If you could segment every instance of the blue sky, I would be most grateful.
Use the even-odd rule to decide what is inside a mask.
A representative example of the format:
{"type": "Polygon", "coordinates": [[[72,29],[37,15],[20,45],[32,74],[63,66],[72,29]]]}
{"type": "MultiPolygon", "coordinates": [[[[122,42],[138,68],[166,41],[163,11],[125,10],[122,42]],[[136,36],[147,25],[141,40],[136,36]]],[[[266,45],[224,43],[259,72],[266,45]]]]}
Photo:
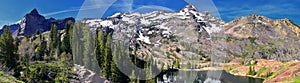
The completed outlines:
{"type": "MultiPolygon", "coordinates": [[[[104,1],[109,2],[109,0],[88,0],[92,2],[88,3],[83,0],[8,0],[0,2],[0,26],[7,24],[12,24],[22,19],[23,16],[34,8],[37,8],[40,13],[48,18],[53,17],[58,19],[62,18],[71,17],[75,17],[76,19],[79,10],[89,13],[88,15],[84,16],[84,18],[88,17],[90,18],[101,17],[95,9],[100,8],[107,4],[99,3],[100,1],[104,1]],[[86,6],[88,5],[94,5],[97,7],[83,7],[81,6],[86,6]]],[[[221,18],[227,22],[232,20],[235,18],[242,16],[246,16],[250,14],[257,14],[261,15],[266,16],[273,19],[287,18],[292,20],[299,25],[300,23],[300,4],[300,0],[212,0],[216,7],[218,11],[221,18]]],[[[145,9],[149,9],[153,8],[166,10],[177,11],[183,7],[188,4],[183,0],[133,0],[135,1],[129,0],[118,0],[112,4],[112,6],[107,9],[106,13],[103,14],[103,18],[117,12],[136,11],[140,11],[145,9]]],[[[204,8],[198,8],[201,12],[204,9],[209,9],[208,11],[213,8],[205,8],[209,6],[214,7],[209,4],[205,3],[200,3],[196,4],[204,8]]],[[[204,1],[202,0],[186,0],[189,1],[196,1],[192,3],[199,1],[204,1]]]]}

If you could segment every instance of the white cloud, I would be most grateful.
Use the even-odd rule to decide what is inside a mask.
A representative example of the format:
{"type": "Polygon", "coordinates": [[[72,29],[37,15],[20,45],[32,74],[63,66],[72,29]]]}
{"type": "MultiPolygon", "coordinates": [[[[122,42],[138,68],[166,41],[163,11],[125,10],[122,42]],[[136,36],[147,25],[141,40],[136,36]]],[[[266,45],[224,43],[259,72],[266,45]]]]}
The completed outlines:
{"type": "Polygon", "coordinates": [[[142,6],[132,11],[135,11],[133,12],[140,11],[150,9],[162,10],[169,11],[175,11],[171,9],[166,7],[153,5],[145,5],[143,6],[142,6]]]}
{"type": "MultiPolygon", "coordinates": [[[[116,6],[125,5],[123,4],[113,4],[113,2],[117,1],[115,0],[85,0],[85,1],[82,6],[78,7],[74,7],[70,9],[68,9],[57,11],[47,13],[41,14],[45,16],[50,16],[64,13],[73,12],[77,12],[77,10],[79,14],[86,13],[90,13],[88,12],[83,11],[86,10],[91,10],[90,12],[97,10],[107,10],[108,7],[112,6],[116,6]]],[[[104,13],[103,11],[102,13],[104,13]]]]}
{"type": "Polygon", "coordinates": [[[88,10],[95,9],[107,6],[109,5],[105,5],[97,6],[99,5],[95,5],[93,6],[85,6],[81,8],[82,7],[78,7],[76,8],[63,10],[51,12],[42,14],[42,15],[46,16],[50,16],[64,13],[73,12],[85,10],[88,10]]]}

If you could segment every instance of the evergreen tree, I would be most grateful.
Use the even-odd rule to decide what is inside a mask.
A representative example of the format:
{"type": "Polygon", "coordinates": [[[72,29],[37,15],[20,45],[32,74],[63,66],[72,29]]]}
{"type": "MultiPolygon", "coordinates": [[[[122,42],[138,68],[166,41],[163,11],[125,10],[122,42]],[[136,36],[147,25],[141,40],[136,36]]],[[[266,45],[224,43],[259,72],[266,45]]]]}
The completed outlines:
{"type": "Polygon", "coordinates": [[[72,45],[74,45],[72,43],[73,39],[73,35],[74,31],[75,23],[70,24],[73,26],[70,26],[69,31],[70,42],[71,50],[71,54],[72,52],[72,47],[73,49],[72,45]]]}
{"type": "Polygon", "coordinates": [[[15,68],[17,64],[17,57],[18,57],[16,53],[17,53],[17,48],[14,43],[14,39],[13,39],[11,31],[10,33],[10,28],[7,26],[4,31],[5,32],[1,35],[0,42],[0,49],[1,47],[0,56],[0,60],[2,64],[3,62],[5,66],[9,68],[15,68]]]}
{"type": "Polygon", "coordinates": [[[137,83],[139,81],[136,79],[135,72],[136,71],[132,70],[132,73],[130,77],[130,82],[128,83],[137,83]]]}
{"type": "Polygon", "coordinates": [[[37,47],[37,57],[38,55],[37,59],[40,60],[44,60],[46,54],[47,46],[47,42],[46,42],[44,37],[41,37],[39,45],[39,47],[37,47]]]}
{"type": "Polygon", "coordinates": [[[179,70],[180,66],[180,59],[178,58],[177,57],[173,63],[173,65],[174,67],[172,68],[178,68],[179,70]]]}
{"type": "Polygon", "coordinates": [[[53,24],[51,29],[50,32],[50,48],[49,48],[51,55],[55,55],[56,52],[59,45],[59,41],[58,32],[57,26],[54,24],[53,24]]]}
{"type": "Polygon", "coordinates": [[[109,33],[107,36],[107,38],[104,51],[104,61],[103,70],[104,78],[105,76],[108,80],[111,76],[110,73],[111,73],[111,69],[110,71],[112,58],[111,51],[111,47],[110,49],[111,44],[112,40],[111,42],[112,38],[112,33],[109,33]]]}
{"type": "Polygon", "coordinates": [[[113,46],[113,51],[112,58],[113,58],[111,62],[111,74],[112,74],[111,76],[112,80],[111,81],[115,82],[119,81],[117,80],[121,78],[119,77],[120,75],[118,69],[116,65],[118,63],[114,63],[117,61],[115,61],[118,57],[117,56],[118,54],[116,45],[113,46]]]}
{"type": "Polygon", "coordinates": [[[71,43],[71,41],[70,30],[72,26],[72,22],[70,21],[68,21],[65,26],[65,33],[63,37],[62,44],[62,49],[65,53],[69,54],[68,53],[72,54],[71,43]]]}
{"type": "MultiPolygon", "coordinates": [[[[99,60],[104,61],[104,55],[105,43],[106,43],[105,40],[106,42],[104,35],[104,31],[100,31],[98,36],[99,44],[100,53],[99,56],[99,60]]],[[[103,66],[104,62],[100,63],[102,64],[101,68],[103,66]]]]}
{"type": "MultiPolygon", "coordinates": [[[[148,63],[147,62],[148,65],[146,67],[146,78],[151,78],[152,76],[152,72],[151,65],[150,67],[148,63]]],[[[152,83],[152,81],[153,80],[150,79],[146,80],[146,83],[152,83]]]]}
{"type": "Polygon", "coordinates": [[[29,65],[30,58],[30,54],[29,49],[30,51],[30,46],[31,46],[28,38],[26,37],[25,37],[20,41],[20,45],[18,47],[18,54],[20,55],[20,59],[19,60],[20,64],[28,66],[26,65],[29,65]]]}
{"type": "Polygon", "coordinates": [[[113,49],[112,58],[113,58],[111,62],[111,79],[112,77],[111,81],[114,82],[119,83],[124,82],[128,82],[128,80],[129,78],[124,74],[120,71],[118,67],[119,67],[123,64],[125,64],[120,60],[122,60],[121,57],[122,54],[120,49],[123,47],[118,43],[117,43],[113,45],[113,49]]]}
{"type": "Polygon", "coordinates": [[[96,57],[93,52],[94,50],[94,41],[91,35],[89,26],[86,24],[84,24],[83,29],[83,36],[84,34],[83,39],[84,48],[83,55],[84,55],[83,59],[84,63],[84,66],[94,71],[97,71],[98,70],[97,66],[98,67],[96,59],[96,57]]]}
{"type": "Polygon", "coordinates": [[[105,42],[105,41],[104,33],[101,29],[98,33],[98,29],[96,34],[95,38],[96,36],[95,41],[95,53],[98,63],[98,64],[100,67],[102,72],[104,72],[104,56],[105,42]]]}
{"type": "Polygon", "coordinates": [[[76,25],[75,26],[72,31],[73,31],[72,34],[72,43],[71,41],[72,47],[72,51],[74,63],[79,65],[83,65],[83,59],[82,61],[83,57],[83,47],[84,49],[83,44],[83,40],[82,42],[83,34],[83,30],[82,32],[83,28],[82,30],[83,23],[78,22],[74,24],[76,25]]]}
{"type": "Polygon", "coordinates": [[[40,35],[40,30],[35,30],[37,31],[33,34],[36,35],[40,35]]]}
{"type": "Polygon", "coordinates": [[[256,73],[254,67],[253,63],[252,65],[251,63],[249,67],[248,75],[255,75],[256,73]]]}
{"type": "Polygon", "coordinates": [[[95,48],[94,52],[96,56],[97,61],[98,59],[98,64],[100,67],[101,69],[101,64],[102,64],[99,59],[100,51],[100,45],[99,47],[100,43],[99,45],[98,34],[99,36],[98,32],[99,34],[98,29],[97,27],[96,32],[94,39],[95,41],[94,42],[95,48]]]}

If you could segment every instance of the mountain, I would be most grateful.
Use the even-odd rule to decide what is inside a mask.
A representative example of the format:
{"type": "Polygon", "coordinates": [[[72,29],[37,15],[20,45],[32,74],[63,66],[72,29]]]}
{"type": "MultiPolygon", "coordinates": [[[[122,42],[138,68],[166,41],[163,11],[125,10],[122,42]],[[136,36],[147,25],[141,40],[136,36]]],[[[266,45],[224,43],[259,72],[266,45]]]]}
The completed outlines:
{"type": "MultiPolygon", "coordinates": [[[[67,21],[70,21],[75,22],[75,19],[71,17],[63,19],[57,20],[53,18],[46,19],[46,18],[38,13],[37,9],[33,9],[30,13],[26,14],[22,19],[20,23],[16,24],[9,25],[5,25],[4,27],[9,26],[11,27],[11,31],[13,32],[13,37],[20,36],[33,35],[38,29],[41,32],[49,31],[50,30],[52,25],[54,24],[57,25],[58,29],[60,30],[64,29],[64,27],[67,21]]],[[[2,33],[4,28],[3,27],[0,31],[2,33]]]]}
{"type": "MultiPolygon", "coordinates": [[[[273,59],[281,61],[299,60],[300,49],[298,49],[300,45],[300,28],[294,23],[291,20],[285,19],[274,20],[266,17],[253,14],[241,17],[227,23],[219,18],[213,16],[208,12],[200,12],[192,5],[187,5],[179,11],[174,12],[156,11],[145,13],[133,12],[135,13],[118,13],[106,18],[92,18],[80,20],[79,22],[86,23],[88,24],[93,34],[95,33],[97,28],[103,29],[107,33],[114,32],[113,37],[114,41],[128,42],[131,49],[136,50],[136,55],[143,57],[145,54],[153,56],[163,60],[181,59],[199,59],[204,60],[211,59],[214,57],[223,58],[221,59],[212,59],[215,60],[227,61],[235,57],[259,58],[266,59],[273,59]]],[[[56,24],[59,30],[63,29],[67,21],[76,21],[72,17],[59,20],[52,18],[47,19],[43,16],[34,8],[32,11],[24,16],[20,23],[11,25],[6,25],[2,27],[10,26],[14,37],[26,36],[27,35],[33,35],[38,30],[41,32],[45,32],[51,29],[52,24],[56,24]]],[[[4,29],[0,29],[0,33],[2,33],[4,29]]]]}
{"type": "Polygon", "coordinates": [[[266,17],[253,14],[249,15],[251,16],[246,16],[236,19],[228,24],[226,27],[227,27],[226,33],[231,34],[231,36],[242,38],[255,37],[267,39],[294,38],[295,38],[299,37],[300,33],[300,28],[294,24],[293,23],[293,22],[287,19],[273,20],[269,18],[266,17]]]}
{"type": "Polygon", "coordinates": [[[281,61],[299,60],[300,59],[299,54],[300,54],[300,50],[298,49],[300,45],[300,28],[291,21],[292,20],[284,19],[274,20],[266,17],[253,14],[249,15],[251,16],[246,16],[239,18],[236,19],[226,24],[225,29],[226,27],[225,33],[228,37],[229,38],[227,46],[231,54],[237,54],[242,55],[243,53],[254,57],[266,59],[271,59],[281,61]]]}
{"type": "Polygon", "coordinates": [[[11,32],[17,31],[20,26],[19,24],[14,24],[10,25],[4,25],[2,28],[1,30],[0,28],[0,30],[1,35],[4,31],[4,27],[5,28],[8,26],[10,27],[11,32]]]}
{"type": "MultiPolygon", "coordinates": [[[[188,5],[177,12],[156,11],[145,13],[134,12],[132,13],[118,13],[106,18],[89,18],[80,20],[75,23],[76,26],[68,30],[76,30],[68,34],[69,31],[64,31],[64,24],[68,21],[75,21],[73,17],[60,20],[52,18],[47,19],[38,13],[36,9],[25,15],[20,23],[6,26],[10,26],[14,36],[21,39],[18,43],[18,55],[22,64],[26,64],[21,67],[21,79],[27,81],[35,81],[36,77],[43,76],[38,80],[53,81],[62,78],[62,80],[69,80],[72,82],[85,82],[108,81],[103,78],[101,74],[98,74],[99,63],[110,68],[102,70],[109,72],[114,71],[113,76],[121,75],[115,71],[113,65],[115,60],[110,60],[108,56],[116,57],[121,61],[123,65],[130,67],[127,62],[123,62],[122,54],[127,55],[128,52],[130,57],[137,66],[154,65],[164,70],[175,69],[213,69],[214,66],[217,69],[227,68],[227,71],[236,75],[240,75],[267,78],[267,82],[274,82],[290,80],[300,76],[299,71],[300,49],[300,28],[293,21],[286,19],[280,19],[276,20],[253,14],[241,17],[229,22],[226,22],[219,18],[213,16],[208,12],[200,12],[192,5],[188,5]],[[57,37],[50,36],[50,29],[52,24],[56,24],[61,31],[59,31],[57,37]],[[105,33],[97,38],[105,41],[92,40],[98,30],[103,30],[105,33]],[[30,36],[38,29],[46,34],[30,36]],[[58,42],[56,48],[50,44],[51,37],[54,42],[58,42]],[[100,63],[99,55],[108,57],[103,58],[104,63],[100,63]],[[102,49],[106,52],[93,55],[93,52],[101,52],[102,49]],[[111,42],[108,33],[113,33],[111,42]],[[129,46],[116,46],[110,44],[125,45],[129,46]],[[39,69],[44,69],[44,71],[36,73],[39,69]],[[70,54],[68,48],[73,49],[70,54]],[[19,38],[27,35],[30,37],[19,38]],[[94,46],[99,46],[95,51],[94,46]],[[130,50],[122,50],[128,47],[130,50]],[[88,32],[90,28],[92,35],[88,32]],[[112,49],[109,45],[114,46],[112,49]],[[72,38],[72,42],[68,41],[72,38]],[[71,38],[67,36],[76,37],[71,38]],[[89,27],[84,24],[85,22],[89,27]]],[[[124,77],[128,82],[130,78],[124,77]]],[[[145,72],[154,71],[150,69],[145,72]]]]}
{"type": "Polygon", "coordinates": [[[182,10],[175,12],[155,11],[147,13],[117,13],[107,18],[84,19],[80,22],[88,23],[93,33],[95,33],[97,27],[107,31],[114,31],[113,37],[115,41],[129,42],[130,48],[136,50],[135,54],[141,57],[147,55],[154,56],[166,62],[170,60],[179,59],[188,60],[192,59],[199,60],[207,60],[211,59],[219,61],[228,61],[235,57],[245,57],[249,59],[253,58],[272,59],[283,61],[287,61],[300,59],[299,55],[300,53],[299,47],[300,41],[299,37],[300,31],[299,27],[291,21],[287,19],[274,20],[266,17],[253,14],[239,18],[227,23],[219,18],[213,17],[209,12],[200,12],[192,5],[187,5],[182,10]]]}
{"type": "MultiPolygon", "coordinates": [[[[197,50],[201,45],[200,40],[209,40],[211,34],[216,33],[222,30],[226,22],[218,18],[214,17],[208,12],[200,12],[192,5],[188,5],[181,10],[177,12],[154,11],[147,13],[141,13],[137,12],[133,13],[117,13],[108,18],[86,19],[80,21],[84,23],[88,23],[91,28],[91,32],[95,33],[96,28],[101,28],[105,30],[109,29],[113,29],[114,33],[113,38],[115,41],[128,42],[131,49],[136,49],[136,55],[142,57],[146,55],[152,56],[156,57],[162,61],[168,63],[170,60],[179,58],[184,59],[199,59],[206,58],[210,55],[205,55],[197,50]],[[173,50],[178,49],[177,52],[173,50]],[[203,55],[204,56],[198,56],[203,55]]],[[[204,51],[209,50],[207,49],[203,49],[204,51]]]]}

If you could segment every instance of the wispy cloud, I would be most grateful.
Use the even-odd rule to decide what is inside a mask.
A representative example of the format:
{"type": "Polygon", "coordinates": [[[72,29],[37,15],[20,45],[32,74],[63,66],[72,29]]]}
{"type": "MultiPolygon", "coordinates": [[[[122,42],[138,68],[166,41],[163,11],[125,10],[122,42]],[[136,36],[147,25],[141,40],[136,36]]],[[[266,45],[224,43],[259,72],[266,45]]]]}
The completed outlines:
{"type": "Polygon", "coordinates": [[[70,9],[68,9],[57,11],[52,12],[41,14],[45,16],[50,16],[64,13],[75,12],[84,10],[88,10],[95,9],[107,6],[109,5],[102,5],[100,6],[91,6],[77,7],[70,9]]]}
{"type": "Polygon", "coordinates": [[[63,10],[51,12],[42,14],[42,15],[46,16],[50,16],[59,14],[73,12],[77,12],[86,10],[101,9],[106,9],[107,7],[114,6],[123,6],[126,4],[113,4],[113,2],[117,1],[115,0],[85,0],[82,6],[77,7],[73,7],[73,8],[63,10]]]}
{"type": "Polygon", "coordinates": [[[144,5],[132,11],[136,12],[143,11],[147,11],[150,10],[148,11],[155,10],[159,10],[170,11],[174,11],[174,10],[166,7],[153,5],[144,5]]]}
{"type": "Polygon", "coordinates": [[[134,12],[144,9],[155,9],[169,11],[175,11],[173,10],[172,9],[160,6],[152,5],[145,5],[141,6],[138,8],[133,10],[132,7],[133,5],[132,4],[134,3],[130,2],[122,2],[122,3],[110,5],[108,4],[104,5],[106,4],[100,5],[94,5],[79,7],[74,7],[70,9],[68,9],[57,11],[46,13],[45,13],[41,15],[47,16],[51,16],[64,13],[75,12],[86,10],[99,9],[103,7],[112,6],[115,8],[118,8],[114,10],[118,10],[124,12],[134,12]]]}
{"type": "Polygon", "coordinates": [[[2,26],[7,25],[20,23],[20,19],[19,21],[10,21],[0,20],[0,28],[1,30],[2,26]]]}

